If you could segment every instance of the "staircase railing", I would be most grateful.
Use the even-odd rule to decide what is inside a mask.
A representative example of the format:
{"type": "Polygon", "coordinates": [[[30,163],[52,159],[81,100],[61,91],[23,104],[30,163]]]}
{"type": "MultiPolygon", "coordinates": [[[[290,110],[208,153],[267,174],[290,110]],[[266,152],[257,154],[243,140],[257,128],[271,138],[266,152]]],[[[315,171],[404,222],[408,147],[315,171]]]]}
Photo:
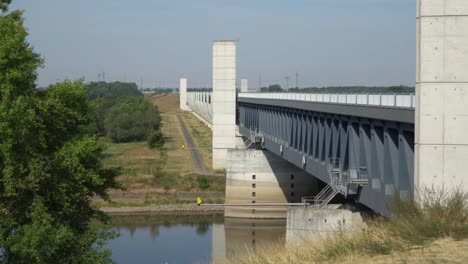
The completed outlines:
{"type": "Polygon", "coordinates": [[[247,149],[253,144],[258,143],[257,141],[258,139],[262,140],[263,136],[263,134],[257,132],[257,129],[253,128],[254,129],[250,129],[250,135],[244,143],[245,143],[246,149],[247,149]]]}

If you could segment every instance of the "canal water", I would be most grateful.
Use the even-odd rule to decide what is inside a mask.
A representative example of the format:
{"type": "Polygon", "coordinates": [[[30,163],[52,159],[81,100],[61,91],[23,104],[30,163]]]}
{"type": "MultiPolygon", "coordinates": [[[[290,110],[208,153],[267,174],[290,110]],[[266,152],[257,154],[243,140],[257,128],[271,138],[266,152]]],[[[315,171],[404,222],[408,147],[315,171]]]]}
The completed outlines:
{"type": "Polygon", "coordinates": [[[165,216],[135,215],[133,216],[113,216],[113,225],[120,233],[119,237],[109,242],[107,247],[112,250],[112,259],[118,263],[165,263],[169,264],[204,263],[221,263],[228,259],[235,260],[236,257],[257,252],[263,248],[279,244],[284,244],[286,220],[265,220],[224,218],[224,216],[165,216]]]}

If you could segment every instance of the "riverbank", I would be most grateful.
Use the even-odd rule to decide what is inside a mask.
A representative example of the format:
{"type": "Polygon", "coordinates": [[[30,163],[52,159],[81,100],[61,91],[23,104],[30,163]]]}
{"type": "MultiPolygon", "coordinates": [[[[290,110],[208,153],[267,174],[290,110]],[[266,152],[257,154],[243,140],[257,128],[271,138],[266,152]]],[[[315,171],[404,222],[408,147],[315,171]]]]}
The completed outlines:
{"type": "Polygon", "coordinates": [[[188,113],[184,113],[179,110],[179,98],[177,94],[155,94],[145,98],[158,107],[162,117],[162,126],[161,130],[165,138],[167,151],[165,156],[147,146],[146,142],[115,143],[104,138],[100,139],[107,145],[104,162],[106,167],[119,167],[121,170],[117,180],[123,189],[109,191],[110,201],[94,198],[92,203],[105,212],[112,214],[161,214],[194,215],[221,214],[225,211],[220,207],[198,207],[196,203],[197,197],[201,197],[206,203],[217,204],[224,203],[225,179],[225,174],[211,171],[211,151],[203,149],[195,161],[189,151],[181,146],[185,146],[209,148],[211,144],[211,131],[188,113]]]}
{"type": "Polygon", "coordinates": [[[195,204],[167,204],[165,205],[134,206],[129,207],[125,206],[121,207],[101,207],[100,209],[105,212],[111,215],[131,215],[140,214],[163,215],[174,215],[181,216],[188,215],[186,216],[195,215],[220,215],[224,214],[224,208],[217,206],[198,206],[195,204]]]}

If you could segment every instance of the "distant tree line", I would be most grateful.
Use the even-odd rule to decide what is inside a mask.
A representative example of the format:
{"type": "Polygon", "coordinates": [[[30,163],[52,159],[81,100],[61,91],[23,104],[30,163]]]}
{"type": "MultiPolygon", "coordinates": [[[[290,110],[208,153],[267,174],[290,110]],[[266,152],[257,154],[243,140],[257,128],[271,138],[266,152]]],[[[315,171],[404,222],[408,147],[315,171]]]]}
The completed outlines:
{"type": "Polygon", "coordinates": [[[381,87],[379,86],[340,86],[318,87],[296,88],[290,88],[286,91],[278,84],[274,84],[267,87],[263,87],[259,90],[262,92],[286,92],[309,93],[414,93],[416,88],[409,86],[402,86],[404,85],[396,86],[381,87]]]}
{"type": "Polygon", "coordinates": [[[124,82],[112,82],[106,83],[108,82],[99,81],[101,82],[93,82],[89,83],[88,88],[88,95],[91,99],[102,98],[114,98],[126,96],[139,96],[143,97],[143,93],[139,91],[137,85],[131,82],[130,83],[124,82]]]}
{"type": "Polygon", "coordinates": [[[94,123],[90,125],[89,131],[100,136],[106,136],[114,142],[121,142],[140,141],[155,137],[159,140],[163,139],[161,132],[159,131],[161,123],[161,117],[157,107],[145,100],[143,94],[138,89],[136,83],[111,82],[113,83],[99,82],[93,82],[88,85],[88,97],[93,100],[94,110],[94,123]],[[155,133],[159,135],[151,135],[155,133]]]}

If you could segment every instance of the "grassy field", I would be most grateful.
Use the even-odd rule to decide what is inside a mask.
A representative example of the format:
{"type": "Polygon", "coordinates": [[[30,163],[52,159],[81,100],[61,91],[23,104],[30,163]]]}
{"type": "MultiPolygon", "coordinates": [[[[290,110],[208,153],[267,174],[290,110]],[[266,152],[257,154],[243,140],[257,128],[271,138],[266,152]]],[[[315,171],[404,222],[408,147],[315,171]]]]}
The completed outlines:
{"type": "Polygon", "coordinates": [[[193,115],[189,113],[183,113],[181,115],[184,122],[192,136],[194,142],[199,149],[199,153],[200,153],[203,159],[205,166],[208,170],[212,170],[212,153],[211,149],[205,149],[212,147],[212,130],[205,125],[193,115]]]}
{"type": "Polygon", "coordinates": [[[357,262],[362,263],[468,263],[468,209],[468,202],[467,195],[459,192],[448,195],[442,193],[426,195],[417,202],[412,201],[396,202],[393,207],[394,219],[376,219],[369,222],[367,228],[350,234],[339,233],[324,240],[303,240],[299,248],[272,245],[271,248],[237,259],[233,263],[255,264],[260,263],[353,263],[357,262]]]}
{"type": "MultiPolygon", "coordinates": [[[[187,126],[192,135],[195,142],[199,147],[205,144],[211,145],[211,131],[198,120],[179,111],[179,98],[177,94],[163,94],[148,97],[146,98],[158,107],[162,116],[162,131],[165,137],[167,150],[167,161],[163,165],[163,159],[158,152],[148,148],[147,142],[113,143],[106,139],[101,139],[107,144],[105,166],[122,168],[121,173],[118,177],[118,181],[122,186],[124,190],[114,190],[110,193],[113,203],[103,203],[98,201],[99,205],[108,206],[132,206],[192,203],[199,194],[214,203],[220,203],[224,199],[225,177],[198,175],[193,174],[194,169],[190,153],[180,147],[185,143],[180,125],[177,119],[177,115],[182,115],[187,126]]],[[[211,168],[211,151],[207,150],[203,155],[204,163],[207,164],[207,168],[211,168]]]]}

